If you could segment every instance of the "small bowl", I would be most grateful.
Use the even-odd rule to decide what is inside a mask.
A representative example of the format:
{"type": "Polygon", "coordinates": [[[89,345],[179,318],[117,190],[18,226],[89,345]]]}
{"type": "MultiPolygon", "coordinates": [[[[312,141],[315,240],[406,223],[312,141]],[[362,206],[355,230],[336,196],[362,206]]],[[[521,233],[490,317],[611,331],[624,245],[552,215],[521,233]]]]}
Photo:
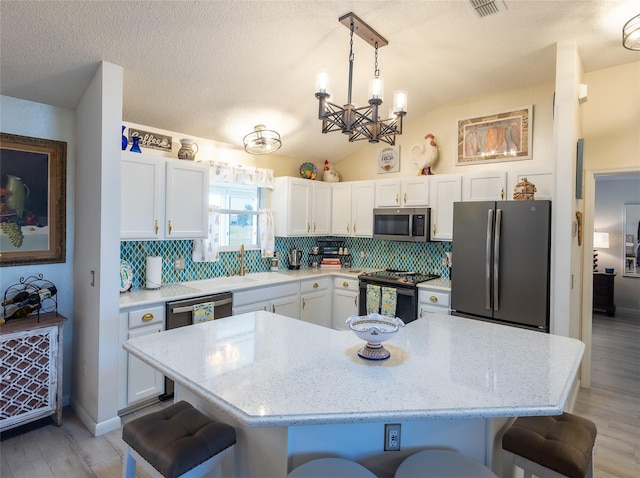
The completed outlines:
{"type": "Polygon", "coordinates": [[[374,313],[367,316],[352,316],[347,319],[346,323],[349,327],[360,339],[364,340],[368,343],[358,351],[358,355],[363,358],[371,360],[383,360],[389,358],[390,354],[381,344],[383,342],[393,337],[400,327],[405,325],[403,321],[399,318],[391,318],[374,313]]]}

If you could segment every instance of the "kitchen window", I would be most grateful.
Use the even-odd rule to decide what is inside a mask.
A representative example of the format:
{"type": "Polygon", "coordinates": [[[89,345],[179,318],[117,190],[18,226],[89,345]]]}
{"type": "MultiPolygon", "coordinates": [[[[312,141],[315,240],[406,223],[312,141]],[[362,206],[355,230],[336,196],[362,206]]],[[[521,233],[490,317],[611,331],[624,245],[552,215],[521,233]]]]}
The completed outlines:
{"type": "Polygon", "coordinates": [[[259,249],[259,224],[258,215],[265,198],[264,189],[254,186],[227,183],[211,182],[209,192],[209,206],[219,208],[218,223],[212,226],[218,228],[219,246],[219,251],[236,251],[242,243],[248,249],[259,249]]]}

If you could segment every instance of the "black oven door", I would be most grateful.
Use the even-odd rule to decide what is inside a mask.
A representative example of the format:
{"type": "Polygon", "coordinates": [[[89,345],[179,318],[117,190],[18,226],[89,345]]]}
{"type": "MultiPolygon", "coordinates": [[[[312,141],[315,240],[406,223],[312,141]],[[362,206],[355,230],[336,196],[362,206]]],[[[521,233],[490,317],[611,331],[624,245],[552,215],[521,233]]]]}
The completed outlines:
{"type": "Polygon", "coordinates": [[[381,283],[371,282],[360,280],[359,285],[359,316],[368,315],[366,310],[367,306],[366,296],[367,290],[367,284],[378,285],[382,287],[391,287],[396,289],[397,297],[396,316],[402,319],[405,324],[409,323],[417,319],[418,307],[418,299],[417,288],[413,287],[395,287],[391,285],[381,283]]]}

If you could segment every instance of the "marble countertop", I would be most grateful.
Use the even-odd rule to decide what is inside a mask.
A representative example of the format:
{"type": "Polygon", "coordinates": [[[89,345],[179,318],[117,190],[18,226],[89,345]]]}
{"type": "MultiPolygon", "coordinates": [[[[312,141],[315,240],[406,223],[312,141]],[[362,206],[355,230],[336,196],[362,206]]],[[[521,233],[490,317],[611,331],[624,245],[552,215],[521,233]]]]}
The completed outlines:
{"type": "Polygon", "coordinates": [[[356,352],[364,343],[349,330],[339,331],[265,312],[254,312],[131,339],[124,344],[125,349],[246,426],[281,426],[437,419],[457,419],[560,414],[565,406],[584,352],[584,344],[575,339],[457,317],[437,314],[410,323],[383,345],[392,353],[387,361],[362,360],[356,352]]]}
{"type": "MultiPolygon", "coordinates": [[[[120,294],[120,308],[136,307],[199,296],[200,295],[231,291],[232,292],[246,289],[302,280],[307,279],[328,276],[356,279],[361,273],[379,269],[353,268],[337,269],[324,269],[304,268],[299,270],[282,270],[275,272],[265,272],[249,273],[244,276],[224,276],[201,280],[167,284],[163,284],[159,289],[134,289],[120,294]]],[[[448,279],[440,278],[423,283],[418,286],[446,291],[450,291],[450,283],[448,279]]]]}

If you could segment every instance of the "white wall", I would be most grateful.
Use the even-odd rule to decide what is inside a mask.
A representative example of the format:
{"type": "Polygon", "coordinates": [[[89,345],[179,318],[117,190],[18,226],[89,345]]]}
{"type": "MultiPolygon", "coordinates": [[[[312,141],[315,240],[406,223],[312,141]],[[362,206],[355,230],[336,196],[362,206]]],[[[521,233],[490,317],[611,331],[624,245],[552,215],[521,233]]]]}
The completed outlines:
{"type": "Polygon", "coordinates": [[[622,276],[624,251],[623,238],[623,216],[624,204],[640,204],[640,176],[612,179],[605,176],[598,176],[596,180],[596,200],[594,214],[594,227],[597,232],[609,232],[610,248],[598,250],[598,271],[603,273],[605,268],[614,268],[616,273],[614,301],[619,311],[640,316],[640,277],[626,277],[622,276]]]}
{"type": "Polygon", "coordinates": [[[20,278],[41,273],[44,278],[54,283],[57,288],[58,312],[69,319],[64,326],[63,358],[64,362],[63,379],[63,404],[68,405],[71,387],[72,339],[74,332],[74,324],[72,308],[74,287],[72,277],[74,249],[73,231],[74,227],[75,164],[76,160],[75,149],[75,112],[68,110],[0,95],[0,130],[5,133],[67,142],[66,225],[66,258],[64,263],[6,267],[0,269],[0,292],[4,292],[9,285],[18,282],[20,278]]]}

